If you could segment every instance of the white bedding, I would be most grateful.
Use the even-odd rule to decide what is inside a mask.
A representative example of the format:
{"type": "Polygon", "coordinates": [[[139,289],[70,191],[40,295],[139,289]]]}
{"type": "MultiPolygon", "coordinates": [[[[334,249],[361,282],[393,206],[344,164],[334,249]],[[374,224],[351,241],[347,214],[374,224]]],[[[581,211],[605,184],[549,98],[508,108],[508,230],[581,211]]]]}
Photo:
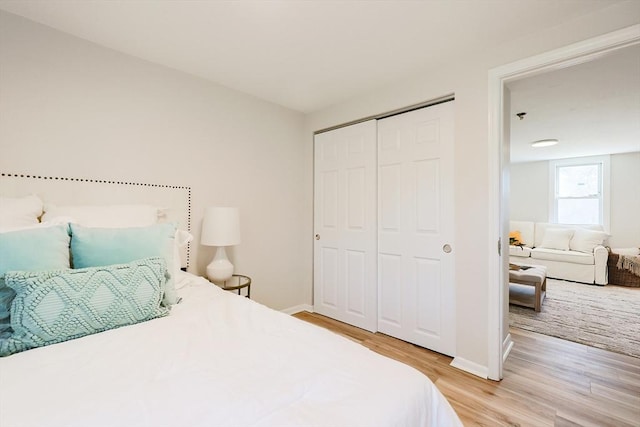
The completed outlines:
{"type": "Polygon", "coordinates": [[[119,427],[206,426],[430,426],[445,427],[462,425],[449,404],[427,377],[410,367],[377,354],[336,334],[267,308],[245,298],[223,291],[201,278],[189,275],[188,284],[178,291],[183,300],[167,317],[21,353],[0,359],[0,427],[37,426],[119,427]]]}

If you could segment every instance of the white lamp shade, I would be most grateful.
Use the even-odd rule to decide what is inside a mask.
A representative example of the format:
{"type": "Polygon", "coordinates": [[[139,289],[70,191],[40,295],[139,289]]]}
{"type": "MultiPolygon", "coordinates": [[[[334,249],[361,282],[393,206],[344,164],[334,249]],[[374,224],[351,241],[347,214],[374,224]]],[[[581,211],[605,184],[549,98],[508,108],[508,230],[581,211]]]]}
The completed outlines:
{"type": "Polygon", "coordinates": [[[241,242],[240,233],[238,208],[230,207],[208,207],[205,211],[201,236],[201,244],[208,246],[216,246],[220,247],[237,245],[241,242]]]}

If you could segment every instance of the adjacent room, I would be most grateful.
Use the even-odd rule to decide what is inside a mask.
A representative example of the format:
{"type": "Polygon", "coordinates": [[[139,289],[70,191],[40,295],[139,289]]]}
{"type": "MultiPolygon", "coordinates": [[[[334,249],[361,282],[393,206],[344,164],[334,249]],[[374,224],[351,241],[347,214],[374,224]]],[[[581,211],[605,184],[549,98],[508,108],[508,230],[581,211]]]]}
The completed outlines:
{"type": "MultiPolygon", "coordinates": [[[[522,327],[509,327],[508,277],[520,275],[528,307],[516,307],[531,316],[552,312],[556,279],[605,292],[635,277],[633,248],[640,246],[640,171],[638,74],[640,35],[640,2],[633,0],[378,0],[123,0],[0,0],[0,427],[61,426],[320,426],[640,426],[640,355],[575,342],[522,327]],[[527,284],[527,271],[511,272],[505,249],[509,231],[520,231],[514,251],[535,252],[538,224],[591,223],[590,232],[607,234],[592,245],[593,261],[567,270],[571,277],[557,277],[550,260],[540,260],[535,283],[527,284]],[[562,200],[550,198],[550,165],[587,157],[605,158],[596,168],[611,188],[596,199],[610,210],[595,219],[565,220],[562,200]],[[597,80],[571,90],[582,102],[543,101],[560,89],[551,72],[596,68],[597,80]],[[557,138],[553,156],[527,157],[517,144],[557,138]],[[586,112],[578,137],[559,133],[574,116],[586,112]],[[598,70],[595,59],[616,59],[632,68],[623,76],[613,64],[598,70]],[[511,159],[503,163],[504,143],[511,125],[511,159]],[[631,136],[622,149],[622,127],[603,127],[621,120],[631,136]],[[604,249],[607,271],[594,267],[601,257],[604,249]],[[617,105],[616,112],[597,113],[599,107],[617,105]],[[534,135],[534,131],[553,127],[558,133],[534,135]],[[509,230],[510,221],[533,225],[509,230]],[[510,196],[503,200],[501,191],[511,184],[510,196]]],[[[587,242],[573,243],[585,259],[594,235],[584,232],[587,242]]],[[[593,203],[589,197],[569,195],[570,204],[593,203]]],[[[583,190],[591,181],[576,180],[573,186],[583,190]]],[[[637,315],[627,326],[637,331],[637,315]]]]}
{"type": "Polygon", "coordinates": [[[640,276],[633,273],[634,260],[640,253],[640,225],[635,219],[640,216],[640,203],[634,183],[640,181],[640,77],[639,47],[629,47],[581,64],[519,80],[508,85],[511,97],[510,230],[514,245],[510,246],[510,260],[515,272],[511,276],[521,283],[522,274],[532,274],[536,269],[519,274],[518,266],[539,266],[546,270],[544,288],[537,291],[544,279],[510,285],[510,323],[514,326],[634,356],[640,355],[640,343],[635,332],[635,317],[640,309],[640,276]]]}

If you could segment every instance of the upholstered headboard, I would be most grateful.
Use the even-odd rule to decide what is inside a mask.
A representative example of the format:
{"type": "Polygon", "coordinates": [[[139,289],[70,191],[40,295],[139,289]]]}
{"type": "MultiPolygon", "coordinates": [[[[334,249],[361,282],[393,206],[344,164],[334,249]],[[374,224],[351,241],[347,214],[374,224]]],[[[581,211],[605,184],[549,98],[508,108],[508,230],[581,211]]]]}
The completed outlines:
{"type": "MultiPolygon", "coordinates": [[[[176,222],[180,229],[191,231],[191,187],[184,186],[133,182],[123,180],[109,180],[89,178],[76,178],[0,172],[0,196],[11,197],[18,197],[34,194],[39,196],[45,204],[50,203],[58,205],[102,205],[125,204],[146,204],[162,208],[165,215],[164,221],[176,222]]],[[[188,244],[182,252],[183,267],[188,267],[190,258],[190,248],[188,244]]]]}

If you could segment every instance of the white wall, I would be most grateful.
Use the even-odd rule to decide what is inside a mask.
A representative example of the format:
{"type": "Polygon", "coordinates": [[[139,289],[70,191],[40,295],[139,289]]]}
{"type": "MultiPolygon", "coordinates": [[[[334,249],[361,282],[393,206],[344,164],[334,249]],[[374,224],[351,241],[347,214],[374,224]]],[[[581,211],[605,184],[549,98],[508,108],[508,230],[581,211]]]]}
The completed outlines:
{"type": "MultiPolygon", "coordinates": [[[[640,151],[631,153],[617,154],[610,155],[610,210],[611,214],[610,225],[610,236],[607,244],[612,247],[640,247],[640,241],[640,210],[640,178],[640,151]]],[[[549,222],[549,162],[545,161],[538,162],[519,163],[511,165],[511,195],[510,199],[511,219],[540,222],[549,222]]]]}
{"type": "MultiPolygon", "coordinates": [[[[488,71],[492,68],[635,24],[640,16],[640,2],[628,2],[610,7],[597,14],[585,15],[576,20],[566,22],[560,27],[541,29],[538,33],[500,45],[489,51],[484,51],[391,85],[319,112],[307,116],[306,129],[306,216],[311,218],[312,206],[312,135],[314,131],[433,99],[454,92],[456,99],[455,191],[456,209],[455,213],[456,237],[453,247],[456,255],[457,357],[481,368],[488,366],[488,299],[487,295],[490,257],[487,252],[489,242],[497,241],[498,236],[488,236],[490,206],[487,201],[489,197],[488,90],[488,71]]],[[[451,33],[443,35],[442,42],[456,34],[452,28],[451,33]]],[[[308,235],[312,235],[312,221],[308,220],[308,235]]],[[[307,290],[307,301],[311,302],[311,286],[307,290]]],[[[312,243],[309,239],[305,250],[311,251],[312,243]]]]}
{"type": "Polygon", "coordinates": [[[614,248],[635,247],[640,247],[640,151],[623,155],[612,155],[610,167],[611,181],[611,236],[609,240],[609,245],[614,248]]]}
{"type": "MultiPolygon", "coordinates": [[[[4,12],[0,12],[0,171],[72,177],[89,177],[192,187],[192,231],[198,240],[203,210],[208,205],[230,205],[240,207],[242,243],[232,249],[230,255],[237,271],[253,277],[252,298],[278,309],[299,305],[305,298],[305,290],[310,287],[307,255],[298,249],[306,243],[304,232],[309,220],[301,202],[307,189],[301,182],[304,151],[301,143],[303,118],[300,114],[186,74],[131,57],[4,12]]],[[[199,247],[197,241],[193,246],[192,270],[201,274],[213,255],[213,248],[199,247]]]]}
{"type": "Polygon", "coordinates": [[[510,164],[510,198],[509,202],[510,216],[511,220],[518,220],[540,222],[548,222],[549,216],[549,162],[545,161],[538,161],[536,162],[516,163],[510,164]]]}

